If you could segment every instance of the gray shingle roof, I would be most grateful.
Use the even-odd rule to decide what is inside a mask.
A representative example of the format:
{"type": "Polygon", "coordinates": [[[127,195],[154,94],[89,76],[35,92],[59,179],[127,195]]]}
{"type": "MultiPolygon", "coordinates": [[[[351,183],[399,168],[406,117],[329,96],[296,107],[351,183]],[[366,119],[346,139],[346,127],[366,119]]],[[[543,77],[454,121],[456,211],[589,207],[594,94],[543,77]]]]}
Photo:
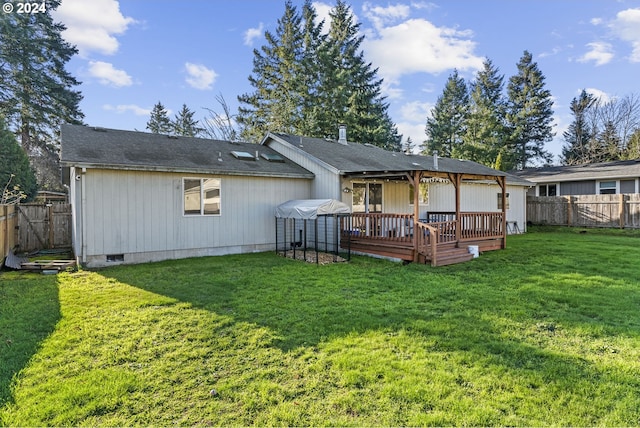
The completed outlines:
{"type": "Polygon", "coordinates": [[[165,135],[108,129],[66,124],[61,127],[61,161],[64,166],[82,166],[115,169],[145,170],[233,175],[266,176],[306,178],[310,179],[314,177],[312,173],[283,157],[283,162],[272,162],[265,159],[263,155],[278,156],[275,151],[265,146],[253,144],[185,137],[169,137],[165,135]],[[244,160],[234,157],[232,151],[249,153],[254,157],[258,153],[258,160],[244,160]]]}
{"type": "Polygon", "coordinates": [[[269,133],[264,142],[268,141],[269,137],[282,140],[313,157],[335,168],[342,174],[346,175],[367,172],[399,172],[416,170],[479,175],[506,176],[509,184],[534,185],[525,180],[471,161],[439,157],[437,170],[435,169],[433,156],[413,155],[407,155],[397,152],[391,152],[372,145],[350,142],[346,145],[328,139],[304,137],[280,133],[269,133]]]}
{"type": "Polygon", "coordinates": [[[569,181],[576,181],[600,179],[608,179],[635,178],[640,177],[640,159],[634,160],[620,161],[570,166],[558,166],[527,169],[513,172],[513,174],[533,182],[540,183],[547,183],[569,181]]]}

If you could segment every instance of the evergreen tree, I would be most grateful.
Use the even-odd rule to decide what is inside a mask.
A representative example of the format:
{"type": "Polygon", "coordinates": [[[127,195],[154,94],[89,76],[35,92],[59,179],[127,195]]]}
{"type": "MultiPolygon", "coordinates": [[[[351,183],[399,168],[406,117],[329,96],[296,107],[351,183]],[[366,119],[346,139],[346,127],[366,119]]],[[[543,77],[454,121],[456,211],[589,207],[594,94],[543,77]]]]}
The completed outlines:
{"type": "Polygon", "coordinates": [[[344,1],[339,0],[331,12],[331,25],[326,36],[322,31],[323,22],[316,24],[316,13],[311,3],[307,0],[300,15],[290,1],[286,2],[284,15],[279,21],[275,34],[265,33],[267,44],[259,50],[254,50],[253,72],[249,80],[255,91],[238,97],[240,104],[237,120],[244,140],[257,142],[269,131],[295,133],[315,137],[337,137],[339,123],[348,126],[348,140],[378,145],[399,150],[401,138],[387,112],[388,106],[380,94],[382,81],[376,78],[377,69],[372,69],[371,64],[365,62],[360,46],[364,37],[358,35],[359,27],[356,23],[349,7],[344,1]]]}
{"type": "Polygon", "coordinates": [[[331,21],[325,49],[323,53],[322,76],[319,91],[322,106],[327,114],[322,125],[325,135],[335,135],[339,124],[346,124],[348,131],[348,140],[367,143],[394,150],[401,151],[401,137],[387,113],[389,107],[381,93],[382,80],[377,78],[377,69],[372,68],[372,64],[365,61],[363,53],[360,48],[365,36],[359,33],[360,24],[356,22],[349,6],[344,0],[338,0],[335,6],[330,13],[331,21]]]}
{"type": "Polygon", "coordinates": [[[195,112],[191,110],[183,103],[182,109],[176,114],[174,119],[172,123],[174,135],[184,136],[191,137],[197,137],[203,132],[203,128],[199,127],[198,124],[199,122],[193,118],[195,112]]]}
{"type": "Polygon", "coordinates": [[[517,65],[518,73],[510,78],[507,90],[508,94],[508,105],[507,120],[511,135],[510,159],[506,161],[516,169],[522,169],[535,160],[542,160],[545,164],[551,161],[551,154],[544,149],[544,144],[552,140],[554,134],[552,130],[553,115],[551,94],[549,90],[545,89],[545,77],[532,59],[532,55],[526,50],[517,65]]]}
{"type": "Polygon", "coordinates": [[[461,147],[465,135],[469,110],[469,92],[464,79],[459,76],[458,71],[454,70],[448,79],[443,92],[438,98],[434,107],[431,111],[431,116],[427,120],[426,130],[427,138],[424,145],[423,154],[430,154],[437,150],[440,156],[447,157],[453,157],[461,154],[461,147]]]}
{"type": "Polygon", "coordinates": [[[505,125],[506,105],[503,95],[504,77],[498,74],[498,70],[489,59],[485,59],[482,70],[477,73],[476,79],[471,85],[470,101],[465,133],[463,137],[463,143],[460,149],[461,158],[475,161],[489,166],[494,165],[499,154],[507,146],[508,132],[505,125]]]}
{"type": "Polygon", "coordinates": [[[295,133],[297,124],[300,120],[304,79],[304,67],[309,63],[303,59],[304,43],[301,27],[302,18],[291,1],[287,0],[284,15],[279,19],[275,34],[264,32],[267,44],[258,50],[254,48],[253,73],[248,79],[255,92],[249,94],[244,94],[238,97],[240,104],[237,120],[241,127],[241,135],[246,141],[259,142],[268,131],[295,133]]]}
{"type": "Polygon", "coordinates": [[[627,146],[625,150],[622,155],[622,159],[640,159],[640,128],[637,128],[631,135],[628,140],[627,146]]]}
{"type": "Polygon", "coordinates": [[[4,13],[0,15],[0,113],[7,121],[9,129],[17,135],[21,145],[38,171],[38,180],[44,188],[61,188],[59,169],[59,128],[62,123],[80,124],[84,115],[79,110],[79,103],[82,98],[80,92],[72,89],[80,84],[65,68],[66,64],[77,51],[75,47],[64,41],[61,36],[64,26],[53,21],[51,14],[60,4],[60,0],[47,0],[45,9],[33,14],[4,13]]]}
{"type": "Polygon", "coordinates": [[[1,203],[5,203],[14,198],[6,197],[10,193],[15,194],[23,192],[27,201],[35,196],[37,189],[36,177],[29,163],[28,157],[16,139],[15,135],[5,127],[5,121],[0,116],[0,197],[1,203]]]}
{"type": "Polygon", "coordinates": [[[563,134],[564,139],[566,143],[562,149],[562,155],[561,162],[565,165],[572,165],[588,163],[589,159],[589,146],[594,133],[589,124],[587,118],[587,114],[597,101],[592,94],[587,93],[583,88],[579,97],[573,99],[570,105],[570,109],[574,117],[572,122],[563,134]]]}
{"type": "Polygon", "coordinates": [[[168,113],[166,109],[159,100],[154,106],[150,114],[150,118],[146,125],[146,129],[148,129],[151,133],[162,134],[170,135],[174,127],[173,127],[170,119],[169,118],[168,113]]]}

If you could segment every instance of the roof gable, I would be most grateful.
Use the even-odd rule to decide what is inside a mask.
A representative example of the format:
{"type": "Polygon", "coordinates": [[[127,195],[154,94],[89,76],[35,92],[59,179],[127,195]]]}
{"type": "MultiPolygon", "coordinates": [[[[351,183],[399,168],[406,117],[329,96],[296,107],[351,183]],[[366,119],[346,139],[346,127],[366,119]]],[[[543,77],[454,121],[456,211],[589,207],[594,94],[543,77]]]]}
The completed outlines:
{"type": "Polygon", "coordinates": [[[144,170],[235,175],[313,178],[313,174],[288,159],[284,159],[269,147],[253,144],[196,138],[171,136],[131,131],[127,131],[66,124],[61,127],[61,161],[64,166],[80,166],[116,169],[144,170]],[[231,152],[244,152],[251,155],[238,157],[231,152]],[[276,161],[268,160],[280,158],[276,161]]]}

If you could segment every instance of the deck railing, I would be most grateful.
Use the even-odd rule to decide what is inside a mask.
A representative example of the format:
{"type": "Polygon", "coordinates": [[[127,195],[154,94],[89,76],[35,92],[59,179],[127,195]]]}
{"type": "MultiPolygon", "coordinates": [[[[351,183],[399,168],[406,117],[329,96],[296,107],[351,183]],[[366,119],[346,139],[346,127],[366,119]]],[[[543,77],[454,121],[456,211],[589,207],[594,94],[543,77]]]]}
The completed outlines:
{"type": "Polygon", "coordinates": [[[412,242],[413,229],[414,223],[412,214],[372,213],[352,213],[350,218],[344,219],[351,224],[343,224],[342,231],[351,230],[351,237],[400,242],[412,242]]]}
{"type": "Polygon", "coordinates": [[[456,219],[453,213],[439,213],[447,216],[439,217],[447,221],[415,222],[412,214],[370,213],[355,213],[342,219],[342,224],[341,228],[343,237],[349,235],[352,240],[378,242],[386,242],[386,245],[395,243],[399,246],[406,247],[414,243],[413,238],[417,239],[414,248],[433,262],[437,256],[438,246],[447,244],[456,246],[462,242],[493,240],[504,237],[504,229],[503,214],[499,212],[466,212],[460,214],[460,218],[456,219]]]}

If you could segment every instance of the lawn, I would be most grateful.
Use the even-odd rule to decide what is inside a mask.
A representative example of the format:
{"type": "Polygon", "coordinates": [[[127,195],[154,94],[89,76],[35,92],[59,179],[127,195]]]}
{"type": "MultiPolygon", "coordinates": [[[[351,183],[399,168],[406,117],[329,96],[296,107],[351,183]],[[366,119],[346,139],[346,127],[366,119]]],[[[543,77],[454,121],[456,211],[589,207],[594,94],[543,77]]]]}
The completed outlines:
{"type": "Polygon", "coordinates": [[[486,253],[466,264],[435,268],[355,256],[351,262],[320,266],[282,258],[272,253],[201,258],[47,276],[7,272],[0,274],[0,426],[72,426],[193,425],[236,426],[420,426],[424,425],[523,426],[636,426],[640,424],[640,241],[637,236],[558,229],[509,237],[507,250],[486,253]]]}

